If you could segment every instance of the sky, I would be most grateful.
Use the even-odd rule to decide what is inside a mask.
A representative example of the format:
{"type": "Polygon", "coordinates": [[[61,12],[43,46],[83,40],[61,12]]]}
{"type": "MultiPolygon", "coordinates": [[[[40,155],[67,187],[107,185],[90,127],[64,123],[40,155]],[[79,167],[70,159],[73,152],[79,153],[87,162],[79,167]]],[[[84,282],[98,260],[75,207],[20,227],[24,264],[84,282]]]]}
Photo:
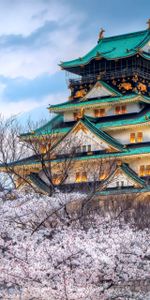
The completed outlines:
{"type": "Polygon", "coordinates": [[[50,104],[59,103],[67,100],[69,93],[67,87],[67,82],[65,72],[60,70],[59,65],[60,61],[65,61],[80,57],[96,45],[99,31],[102,26],[105,30],[105,36],[115,35],[135,31],[143,30],[147,27],[146,23],[150,16],[150,0],[127,0],[123,1],[119,0],[55,0],[0,0],[0,99],[0,113],[8,118],[10,115],[19,114],[22,116],[31,112],[33,117],[43,117],[43,113],[48,114],[46,107],[50,104]]]}

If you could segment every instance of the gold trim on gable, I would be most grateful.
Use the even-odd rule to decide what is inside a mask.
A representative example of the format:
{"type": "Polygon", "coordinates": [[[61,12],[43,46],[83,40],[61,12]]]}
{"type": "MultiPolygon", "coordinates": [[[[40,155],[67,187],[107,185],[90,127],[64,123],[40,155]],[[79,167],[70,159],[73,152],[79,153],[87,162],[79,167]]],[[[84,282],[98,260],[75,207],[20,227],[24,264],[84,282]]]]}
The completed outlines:
{"type": "Polygon", "coordinates": [[[74,133],[78,133],[81,129],[86,135],[88,132],[88,130],[83,124],[79,123],[73,130],[74,133]]]}

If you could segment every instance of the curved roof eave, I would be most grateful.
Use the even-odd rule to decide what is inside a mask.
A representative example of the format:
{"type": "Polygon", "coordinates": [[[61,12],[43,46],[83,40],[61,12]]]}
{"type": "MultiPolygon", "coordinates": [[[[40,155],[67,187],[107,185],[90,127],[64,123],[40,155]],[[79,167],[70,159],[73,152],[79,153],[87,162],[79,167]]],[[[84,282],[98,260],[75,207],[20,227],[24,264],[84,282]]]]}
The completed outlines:
{"type": "MultiPolygon", "coordinates": [[[[118,36],[108,37],[103,39],[90,51],[87,54],[80,58],[74,60],[63,62],[59,64],[62,68],[67,69],[75,67],[79,67],[79,66],[88,64],[91,60],[97,57],[102,58],[109,60],[119,59],[133,56],[137,53],[138,53],[140,48],[144,46],[147,42],[149,38],[150,32],[149,30],[145,30],[139,32],[131,33],[118,36]],[[110,41],[114,40],[117,45],[117,39],[119,42],[119,38],[123,40],[124,37],[127,41],[127,39],[130,38],[130,41],[125,42],[124,48],[122,51],[122,55],[120,52],[120,55],[116,53],[116,55],[111,55],[117,48],[112,45],[110,51],[109,44],[107,50],[107,45],[103,48],[106,48],[105,51],[100,51],[102,45],[110,41]],[[133,42],[132,40],[131,40],[132,35],[134,39],[136,36],[137,38],[138,39],[133,42]],[[129,48],[126,47],[129,46],[129,48]]],[[[121,47],[118,44],[118,46],[119,52],[121,47]]]]}

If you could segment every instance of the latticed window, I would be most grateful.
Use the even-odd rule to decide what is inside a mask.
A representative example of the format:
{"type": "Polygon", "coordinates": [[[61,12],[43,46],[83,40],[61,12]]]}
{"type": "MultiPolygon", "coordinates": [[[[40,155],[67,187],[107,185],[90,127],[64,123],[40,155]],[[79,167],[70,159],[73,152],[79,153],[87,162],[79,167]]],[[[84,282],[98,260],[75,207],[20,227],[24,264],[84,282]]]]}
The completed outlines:
{"type": "Polygon", "coordinates": [[[76,177],[75,181],[78,182],[86,182],[87,180],[87,173],[85,172],[78,172],[76,173],[76,177]]]}
{"type": "Polygon", "coordinates": [[[126,106],[124,104],[122,107],[122,114],[125,114],[127,111],[126,106]]]}
{"type": "Polygon", "coordinates": [[[137,142],[139,142],[139,143],[143,141],[143,132],[138,132],[137,135],[137,142]]]}
{"type": "Polygon", "coordinates": [[[120,182],[118,181],[117,180],[116,185],[119,189],[120,186],[120,182]]]}
{"type": "Polygon", "coordinates": [[[115,109],[115,113],[118,114],[125,114],[127,112],[126,105],[121,105],[123,106],[116,106],[115,109]]]}
{"type": "Polygon", "coordinates": [[[77,154],[78,153],[85,152],[91,152],[91,145],[81,145],[83,146],[78,146],[76,149],[77,154]]]}
{"type": "Polygon", "coordinates": [[[130,143],[135,143],[135,133],[130,133],[130,143]]]}
{"type": "Polygon", "coordinates": [[[116,106],[115,111],[116,114],[121,114],[121,111],[120,106],[116,106]]]}
{"type": "Polygon", "coordinates": [[[86,152],[86,145],[83,145],[82,148],[82,152],[86,152]]]}
{"type": "Polygon", "coordinates": [[[88,145],[88,152],[91,152],[91,145],[88,145]]]}
{"type": "Polygon", "coordinates": [[[134,142],[141,143],[143,140],[143,132],[140,132],[136,133],[130,133],[130,143],[136,143],[134,142]]]}
{"type": "Polygon", "coordinates": [[[144,176],[145,174],[145,167],[146,166],[142,165],[140,167],[140,176],[144,176]]]}
{"type": "Polygon", "coordinates": [[[104,108],[102,109],[96,109],[95,112],[95,117],[104,117],[105,115],[105,109],[104,108]]]}
{"type": "Polygon", "coordinates": [[[150,176],[150,165],[147,165],[146,168],[146,173],[145,171],[146,174],[144,175],[150,176]]]}
{"type": "Polygon", "coordinates": [[[82,175],[82,181],[86,182],[87,180],[87,176],[86,172],[83,172],[82,175]]]}
{"type": "Polygon", "coordinates": [[[81,180],[80,176],[80,172],[77,172],[76,175],[76,182],[80,182],[81,180]]]}

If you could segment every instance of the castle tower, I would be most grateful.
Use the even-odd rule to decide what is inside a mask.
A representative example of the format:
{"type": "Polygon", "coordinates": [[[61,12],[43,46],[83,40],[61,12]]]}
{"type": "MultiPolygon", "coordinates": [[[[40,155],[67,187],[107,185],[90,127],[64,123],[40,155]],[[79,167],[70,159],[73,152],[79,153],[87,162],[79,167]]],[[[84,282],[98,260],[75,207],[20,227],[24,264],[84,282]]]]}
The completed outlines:
{"type": "MultiPolygon", "coordinates": [[[[55,136],[55,141],[52,148],[53,156],[50,157],[51,163],[63,164],[66,159],[71,157],[73,162],[63,183],[66,187],[70,185],[75,185],[77,186],[95,181],[103,186],[100,193],[121,193],[124,191],[132,193],[137,192],[150,193],[150,186],[148,180],[150,176],[150,32],[149,28],[143,31],[109,37],[105,37],[103,28],[100,33],[97,45],[89,52],[84,56],[71,61],[63,62],[59,66],[69,74],[68,84],[70,91],[70,95],[68,101],[60,104],[50,105],[49,111],[56,114],[54,118],[42,127],[34,131],[20,136],[21,139],[27,141],[30,139],[40,143],[41,149],[41,153],[46,156],[49,150],[48,146],[51,135],[55,136]],[[41,138],[47,136],[46,140],[41,138]]],[[[26,174],[35,185],[46,191],[47,182],[44,179],[38,158],[34,157],[17,162],[18,169],[26,165],[26,174]]],[[[53,180],[54,184],[59,184],[61,175],[56,169],[53,180]]]]}

